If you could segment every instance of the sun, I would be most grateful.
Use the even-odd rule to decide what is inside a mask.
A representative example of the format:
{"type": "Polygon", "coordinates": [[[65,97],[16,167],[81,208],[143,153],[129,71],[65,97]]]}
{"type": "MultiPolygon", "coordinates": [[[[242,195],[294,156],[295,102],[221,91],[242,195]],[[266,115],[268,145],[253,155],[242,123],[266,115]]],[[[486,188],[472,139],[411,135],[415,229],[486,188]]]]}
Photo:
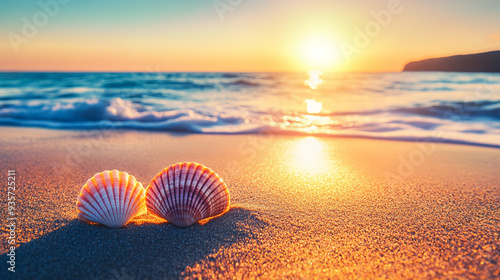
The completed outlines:
{"type": "Polygon", "coordinates": [[[328,37],[322,36],[312,36],[303,43],[301,52],[302,58],[306,67],[310,69],[326,70],[335,66],[339,59],[338,54],[338,50],[334,41],[328,37]]]}

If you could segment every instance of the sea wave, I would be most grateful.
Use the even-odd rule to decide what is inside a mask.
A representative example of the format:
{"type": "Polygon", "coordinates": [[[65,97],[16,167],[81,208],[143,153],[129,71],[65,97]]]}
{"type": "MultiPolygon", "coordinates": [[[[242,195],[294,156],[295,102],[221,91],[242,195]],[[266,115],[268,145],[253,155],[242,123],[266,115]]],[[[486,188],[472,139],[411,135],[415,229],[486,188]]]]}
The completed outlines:
{"type": "MultiPolygon", "coordinates": [[[[273,112],[268,114],[248,112],[242,113],[236,110],[232,113],[191,109],[153,110],[141,104],[119,98],[100,100],[94,98],[70,103],[59,102],[52,104],[37,102],[19,105],[3,104],[0,108],[0,125],[33,126],[60,129],[99,129],[103,127],[117,129],[126,129],[213,134],[250,134],[254,133],[354,137],[362,137],[398,140],[431,141],[471,144],[494,147],[500,147],[500,123],[493,121],[474,122],[468,121],[458,122],[444,118],[437,118],[441,113],[456,107],[450,106],[440,106],[425,108],[402,108],[391,110],[394,113],[383,111],[336,113],[318,115],[284,112],[273,112]]],[[[474,117],[483,116],[498,118],[498,107],[491,108],[500,104],[493,102],[483,102],[475,105],[474,117]]],[[[461,105],[473,106],[465,103],[461,105]]]]}
{"type": "Polygon", "coordinates": [[[231,134],[254,133],[308,135],[343,137],[364,137],[399,140],[434,141],[460,143],[500,147],[500,75],[475,73],[383,73],[325,74],[314,81],[322,81],[314,90],[305,81],[312,78],[304,73],[153,73],[0,73],[0,125],[29,126],[63,129],[99,129],[103,127],[125,129],[212,134],[231,134]],[[308,113],[309,104],[320,104],[321,108],[317,113],[308,113]]]}

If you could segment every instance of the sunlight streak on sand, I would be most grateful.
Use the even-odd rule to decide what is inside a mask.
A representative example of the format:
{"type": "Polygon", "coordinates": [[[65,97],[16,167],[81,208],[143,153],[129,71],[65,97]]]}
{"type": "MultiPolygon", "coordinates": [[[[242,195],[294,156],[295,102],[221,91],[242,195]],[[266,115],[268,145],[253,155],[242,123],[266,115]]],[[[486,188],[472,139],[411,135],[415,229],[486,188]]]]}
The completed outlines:
{"type": "Polygon", "coordinates": [[[328,159],[327,147],[319,140],[317,138],[310,136],[312,137],[307,137],[297,140],[290,148],[291,161],[290,162],[290,170],[297,174],[304,174],[316,175],[324,173],[328,171],[328,165],[332,163],[328,159]]]}

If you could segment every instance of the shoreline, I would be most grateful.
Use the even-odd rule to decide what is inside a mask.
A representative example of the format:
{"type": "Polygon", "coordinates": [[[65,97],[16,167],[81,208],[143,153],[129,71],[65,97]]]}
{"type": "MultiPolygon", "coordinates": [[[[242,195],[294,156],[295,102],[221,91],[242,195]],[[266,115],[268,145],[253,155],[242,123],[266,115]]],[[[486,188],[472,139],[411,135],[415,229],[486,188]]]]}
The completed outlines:
{"type": "MultiPolygon", "coordinates": [[[[178,134],[121,130],[109,131],[101,134],[95,131],[50,130],[35,128],[2,127],[0,134],[1,149],[2,182],[6,181],[6,170],[15,169],[18,180],[17,239],[21,244],[16,250],[16,276],[26,278],[77,277],[85,279],[156,278],[274,277],[367,278],[448,278],[453,277],[492,278],[500,276],[500,177],[497,173],[500,165],[500,149],[442,143],[419,143],[411,142],[370,139],[271,135],[230,135],[178,134]],[[196,161],[210,167],[226,181],[230,189],[232,208],[228,213],[205,224],[181,229],[148,215],[139,216],[122,229],[112,229],[76,220],[76,197],[85,181],[99,171],[117,169],[133,175],[145,186],[164,167],[179,161],[196,161]]],[[[0,277],[8,279],[6,242],[2,242],[0,277]]],[[[4,210],[6,203],[6,192],[1,192],[0,201],[4,210]]]]}
{"type": "MultiPolygon", "coordinates": [[[[428,143],[439,144],[462,145],[467,146],[500,149],[500,143],[498,144],[475,143],[466,141],[456,140],[439,140],[439,137],[430,137],[423,139],[395,138],[385,138],[373,136],[359,135],[336,135],[321,133],[316,134],[296,133],[292,131],[270,132],[272,129],[265,130],[261,132],[253,133],[248,132],[234,133],[220,133],[216,132],[212,133],[205,132],[201,133],[184,131],[169,131],[142,129],[130,128],[79,128],[75,129],[69,128],[61,128],[30,126],[23,126],[0,124],[0,128],[9,129],[31,131],[46,131],[44,130],[74,133],[99,133],[102,135],[108,133],[133,133],[158,134],[167,135],[175,137],[192,135],[221,136],[257,136],[286,137],[310,137],[330,139],[363,139],[370,140],[391,141],[413,143],[428,143]]],[[[5,135],[9,133],[4,133],[5,135]]]]}

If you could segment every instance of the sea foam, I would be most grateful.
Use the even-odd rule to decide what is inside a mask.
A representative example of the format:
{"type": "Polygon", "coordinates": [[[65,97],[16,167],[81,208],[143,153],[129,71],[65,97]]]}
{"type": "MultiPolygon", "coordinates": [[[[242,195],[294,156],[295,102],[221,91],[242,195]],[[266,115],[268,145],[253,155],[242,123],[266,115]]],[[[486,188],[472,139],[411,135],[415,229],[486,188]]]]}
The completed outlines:
{"type": "Polygon", "coordinates": [[[190,133],[227,134],[257,133],[360,137],[402,140],[433,141],[500,147],[500,74],[424,73],[378,73],[328,74],[321,77],[322,83],[313,89],[303,82],[308,79],[307,74],[297,73],[57,73],[0,73],[0,124],[5,125],[45,127],[60,129],[97,129],[108,123],[112,128],[163,131],[180,131],[190,133]],[[308,113],[306,100],[315,100],[323,105],[319,113],[308,113]]]}

